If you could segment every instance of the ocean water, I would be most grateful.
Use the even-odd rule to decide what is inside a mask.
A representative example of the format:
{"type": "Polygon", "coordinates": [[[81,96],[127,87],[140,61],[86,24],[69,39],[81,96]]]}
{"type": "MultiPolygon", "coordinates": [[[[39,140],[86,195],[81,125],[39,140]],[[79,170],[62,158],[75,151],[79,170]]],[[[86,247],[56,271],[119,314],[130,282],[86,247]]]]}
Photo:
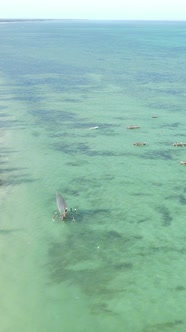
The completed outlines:
{"type": "Polygon", "coordinates": [[[48,22],[30,22],[8,23],[0,25],[0,188],[0,255],[1,261],[0,290],[1,332],[96,332],[186,332],[186,264],[186,226],[185,222],[186,208],[186,167],[178,162],[186,160],[186,147],[174,147],[173,142],[186,142],[185,89],[186,48],[185,44],[186,22],[128,22],[52,21],[48,22]],[[65,222],[51,220],[57,208],[55,198],[56,190],[61,192],[70,207],[77,208],[74,222],[71,217],[65,222]],[[147,142],[145,146],[134,146],[133,142],[147,142]],[[126,129],[131,125],[139,125],[139,129],[126,129]]]}

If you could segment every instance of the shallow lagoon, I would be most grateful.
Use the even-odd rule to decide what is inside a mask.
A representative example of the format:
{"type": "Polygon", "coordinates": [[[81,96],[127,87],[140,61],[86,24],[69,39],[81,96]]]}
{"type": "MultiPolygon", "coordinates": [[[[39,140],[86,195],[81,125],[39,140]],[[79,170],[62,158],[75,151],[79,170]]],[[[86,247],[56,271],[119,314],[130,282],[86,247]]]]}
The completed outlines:
{"type": "Polygon", "coordinates": [[[184,115],[184,72],[185,60],[182,52],[184,23],[119,23],[82,23],[42,22],[36,23],[21,23],[1,25],[2,46],[0,55],[2,60],[0,88],[1,94],[0,111],[1,139],[1,184],[0,188],[1,206],[1,286],[2,331],[62,331],[124,331],[131,332],[185,331],[185,213],[186,191],[184,183],[186,168],[178,163],[186,158],[185,147],[172,147],[173,142],[184,141],[186,120],[184,115]],[[56,211],[55,194],[57,189],[63,194],[70,207],[77,207],[76,222],[70,221],[66,223],[52,222],[52,215],[56,211]],[[132,144],[137,141],[147,142],[147,146],[137,147],[132,144]],[[139,125],[140,129],[128,130],[127,125],[139,125]],[[88,128],[99,126],[95,131],[88,128]]]}

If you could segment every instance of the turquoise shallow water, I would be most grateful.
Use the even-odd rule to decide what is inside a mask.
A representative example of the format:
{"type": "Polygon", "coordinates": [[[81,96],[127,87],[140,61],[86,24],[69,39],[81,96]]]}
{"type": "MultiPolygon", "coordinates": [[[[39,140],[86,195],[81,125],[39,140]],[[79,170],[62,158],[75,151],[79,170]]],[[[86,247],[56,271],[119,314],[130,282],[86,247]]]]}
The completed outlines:
{"type": "Polygon", "coordinates": [[[110,331],[143,332],[185,331],[186,326],[185,313],[186,270],[185,265],[185,213],[186,209],[185,166],[178,163],[186,158],[185,147],[173,147],[173,142],[185,142],[185,46],[185,23],[163,22],[43,22],[0,24],[1,47],[0,52],[0,107],[1,145],[0,158],[1,180],[0,184],[1,212],[0,228],[1,282],[0,308],[1,314],[1,331],[54,332],[110,331]],[[77,209],[76,222],[52,222],[52,216],[56,210],[55,195],[57,189],[63,194],[69,206],[77,209]],[[135,141],[147,142],[146,146],[133,146],[135,141]],[[131,125],[139,125],[140,129],[130,130],[126,128],[131,125]]]}

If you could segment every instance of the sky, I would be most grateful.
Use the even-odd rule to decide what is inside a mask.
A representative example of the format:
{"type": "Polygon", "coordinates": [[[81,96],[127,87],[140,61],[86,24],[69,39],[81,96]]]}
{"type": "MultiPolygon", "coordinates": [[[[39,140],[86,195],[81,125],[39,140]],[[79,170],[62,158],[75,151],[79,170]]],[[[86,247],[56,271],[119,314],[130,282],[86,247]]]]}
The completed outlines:
{"type": "Polygon", "coordinates": [[[0,18],[45,18],[68,19],[84,19],[107,20],[186,20],[186,0],[2,0],[0,7],[0,18]]]}

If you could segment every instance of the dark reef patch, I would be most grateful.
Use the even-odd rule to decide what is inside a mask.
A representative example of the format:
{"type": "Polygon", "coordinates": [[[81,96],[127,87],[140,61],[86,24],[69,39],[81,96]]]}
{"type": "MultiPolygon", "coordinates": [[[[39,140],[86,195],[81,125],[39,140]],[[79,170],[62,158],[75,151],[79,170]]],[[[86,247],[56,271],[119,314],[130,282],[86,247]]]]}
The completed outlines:
{"type": "Polygon", "coordinates": [[[180,203],[184,205],[186,205],[186,199],[184,195],[182,194],[181,193],[178,197],[180,203]]]}
{"type": "Polygon", "coordinates": [[[119,273],[130,273],[133,268],[133,263],[127,260],[125,260],[124,255],[128,246],[132,246],[138,239],[131,237],[127,237],[115,230],[104,231],[92,229],[90,221],[86,222],[88,216],[94,217],[92,220],[98,220],[98,214],[95,218],[95,211],[88,211],[83,218],[83,222],[69,223],[67,226],[69,231],[66,235],[66,239],[61,242],[51,243],[48,254],[48,261],[47,268],[49,273],[50,281],[53,283],[58,283],[67,282],[78,286],[81,290],[84,293],[97,301],[109,300],[116,297],[123,292],[126,291],[124,283],[120,290],[108,286],[110,283],[119,273]]]}
{"type": "Polygon", "coordinates": [[[63,98],[63,101],[71,103],[78,103],[83,101],[81,99],[73,98],[63,98]]]}
{"type": "Polygon", "coordinates": [[[175,287],[175,290],[180,292],[181,291],[185,291],[186,289],[186,287],[182,285],[177,285],[179,286],[175,287]]]}
{"type": "MultiPolygon", "coordinates": [[[[9,116],[5,113],[0,113],[0,117],[3,117],[1,118],[5,117],[9,116]]],[[[1,110],[1,106],[0,108],[1,110]]]]}
{"type": "Polygon", "coordinates": [[[162,220],[162,225],[165,226],[170,226],[172,222],[173,219],[170,212],[168,208],[163,205],[157,207],[157,211],[160,213],[162,220]]]}
{"type": "Polygon", "coordinates": [[[2,105],[0,105],[0,110],[4,110],[8,108],[8,106],[2,105]]]}
{"type": "Polygon", "coordinates": [[[98,156],[103,157],[125,157],[136,156],[136,154],[131,152],[115,152],[112,150],[99,150],[91,149],[88,144],[83,142],[81,143],[70,143],[61,141],[59,142],[58,142],[51,144],[51,148],[53,148],[58,151],[60,151],[67,154],[72,156],[75,155],[85,155],[90,157],[94,157],[98,156]]]}
{"type": "Polygon", "coordinates": [[[24,229],[20,229],[18,228],[16,229],[0,229],[0,235],[9,235],[23,230],[24,229]]]}
{"type": "Polygon", "coordinates": [[[151,160],[159,159],[166,160],[170,160],[174,159],[172,157],[172,151],[170,150],[160,150],[156,151],[147,151],[140,157],[146,159],[153,159],[151,160]]]}
{"type": "Polygon", "coordinates": [[[8,168],[1,168],[1,173],[8,173],[17,171],[21,170],[21,171],[26,169],[24,168],[10,167],[8,168]]]}
{"type": "Polygon", "coordinates": [[[175,320],[173,321],[169,321],[156,324],[151,324],[147,326],[143,329],[143,332],[153,332],[170,331],[170,328],[173,332],[175,328],[176,330],[177,328],[177,326],[182,325],[185,323],[181,320],[175,320]]]}
{"type": "Polygon", "coordinates": [[[161,128],[178,128],[179,127],[181,123],[177,122],[172,122],[174,123],[168,123],[160,125],[158,126],[161,128]]]}
{"type": "Polygon", "coordinates": [[[23,174],[21,175],[16,175],[16,177],[12,175],[13,176],[9,176],[3,180],[3,184],[4,186],[13,185],[11,186],[19,185],[25,183],[31,183],[36,181],[39,179],[35,179],[31,178],[29,174],[23,174]]]}
{"type": "Polygon", "coordinates": [[[126,262],[121,262],[119,263],[113,264],[113,267],[117,270],[125,270],[123,271],[127,270],[131,270],[133,268],[133,264],[129,262],[130,263],[126,262]]]}
{"type": "Polygon", "coordinates": [[[35,110],[31,110],[30,113],[37,118],[39,118],[39,122],[41,126],[42,123],[44,127],[45,126],[47,125],[51,127],[56,129],[60,126],[62,126],[65,124],[63,123],[74,121],[76,120],[76,114],[72,112],[69,112],[61,110],[55,110],[37,109],[33,109],[35,110]]]}
{"type": "Polygon", "coordinates": [[[120,239],[124,236],[120,235],[122,234],[114,230],[110,230],[112,231],[108,231],[106,235],[109,241],[110,240],[120,239]]]}

